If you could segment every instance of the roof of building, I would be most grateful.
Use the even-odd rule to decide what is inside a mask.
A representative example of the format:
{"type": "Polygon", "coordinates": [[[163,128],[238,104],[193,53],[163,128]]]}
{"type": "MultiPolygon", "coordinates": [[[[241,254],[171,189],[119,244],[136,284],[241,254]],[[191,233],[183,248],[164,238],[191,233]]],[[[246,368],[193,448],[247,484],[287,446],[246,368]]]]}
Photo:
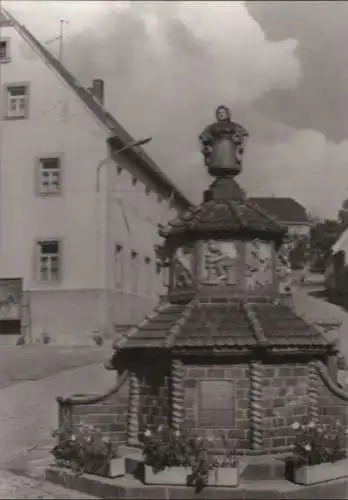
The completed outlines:
{"type": "MultiPolygon", "coordinates": [[[[31,32],[12,15],[6,10],[2,8],[0,14],[0,20],[1,24],[9,24],[14,27],[20,35],[41,57],[49,67],[58,73],[95,116],[109,129],[112,136],[116,136],[121,146],[134,142],[134,139],[106,109],[102,105],[66,68],[63,64],[33,36],[31,32]]],[[[175,201],[184,208],[191,206],[191,203],[183,193],[145,152],[141,147],[137,147],[136,155],[129,149],[126,154],[132,157],[133,161],[137,162],[147,175],[168,192],[168,196],[172,196],[172,200],[175,201]]]]}
{"type": "Polygon", "coordinates": [[[124,338],[114,344],[115,351],[119,353],[136,349],[143,349],[164,348],[172,350],[193,350],[212,349],[243,352],[250,350],[258,346],[263,346],[273,352],[293,352],[301,349],[304,353],[309,351],[327,350],[330,344],[319,328],[311,325],[299,316],[287,304],[268,299],[250,299],[246,300],[238,299],[217,303],[204,302],[196,298],[187,304],[175,304],[165,303],[161,305],[140,324],[125,334],[124,338]]]}
{"type": "Polygon", "coordinates": [[[12,24],[9,18],[5,16],[5,15],[2,11],[2,9],[0,9],[0,26],[12,25],[10,24],[12,24]]]}
{"type": "Polygon", "coordinates": [[[302,205],[292,198],[280,197],[253,197],[249,199],[271,214],[272,214],[280,221],[284,223],[293,223],[308,224],[309,220],[307,215],[306,210],[302,205]]]}
{"type": "Polygon", "coordinates": [[[286,232],[286,228],[262,208],[249,199],[245,198],[243,199],[228,199],[212,200],[206,201],[196,207],[192,207],[183,214],[168,223],[166,227],[161,228],[160,235],[167,238],[182,233],[205,233],[218,231],[241,234],[243,232],[253,233],[255,237],[265,233],[282,237],[286,232]]]}

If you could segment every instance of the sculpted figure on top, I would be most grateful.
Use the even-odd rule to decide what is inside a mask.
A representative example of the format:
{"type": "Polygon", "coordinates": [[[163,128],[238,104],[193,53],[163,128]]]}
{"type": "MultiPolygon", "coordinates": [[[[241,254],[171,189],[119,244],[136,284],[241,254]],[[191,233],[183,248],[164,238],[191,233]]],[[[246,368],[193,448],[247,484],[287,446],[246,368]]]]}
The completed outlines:
{"type": "Polygon", "coordinates": [[[228,107],[221,105],[216,110],[216,122],[206,127],[199,137],[201,148],[209,174],[218,177],[232,177],[239,174],[242,168],[242,159],[246,140],[250,134],[240,125],[231,121],[231,114],[228,107]]]}

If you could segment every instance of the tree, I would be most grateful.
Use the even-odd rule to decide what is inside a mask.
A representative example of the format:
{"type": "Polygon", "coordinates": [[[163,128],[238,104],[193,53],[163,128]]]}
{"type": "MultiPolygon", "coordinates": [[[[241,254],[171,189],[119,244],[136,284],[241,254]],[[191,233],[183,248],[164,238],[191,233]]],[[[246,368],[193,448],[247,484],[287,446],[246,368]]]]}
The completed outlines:
{"type": "Polygon", "coordinates": [[[326,259],[330,254],[331,248],[338,239],[344,230],[346,226],[339,221],[330,219],[325,220],[317,223],[311,228],[310,241],[311,266],[313,271],[320,272],[324,272],[326,259]]]}

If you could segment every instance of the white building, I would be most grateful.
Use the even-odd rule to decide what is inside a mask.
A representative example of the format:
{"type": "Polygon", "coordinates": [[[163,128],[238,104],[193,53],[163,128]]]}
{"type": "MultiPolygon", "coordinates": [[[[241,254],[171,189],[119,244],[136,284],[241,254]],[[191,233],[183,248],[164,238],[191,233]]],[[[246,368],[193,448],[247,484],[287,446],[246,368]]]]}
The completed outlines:
{"type": "Polygon", "coordinates": [[[153,247],[159,242],[157,224],[175,215],[175,210],[186,210],[190,203],[140,147],[126,147],[123,153],[117,154],[120,149],[135,141],[103,107],[103,82],[95,79],[93,92],[86,89],[38,42],[30,32],[7,12],[3,11],[0,18],[1,130],[0,199],[0,306],[1,332],[18,331],[18,315],[12,310],[13,321],[9,321],[9,303],[14,302],[16,282],[8,282],[13,285],[9,300],[5,279],[20,279],[22,294],[22,329],[36,339],[44,330],[56,341],[69,338],[80,340],[96,329],[112,332],[114,326],[137,323],[158,302],[158,294],[164,292],[153,247]]]}

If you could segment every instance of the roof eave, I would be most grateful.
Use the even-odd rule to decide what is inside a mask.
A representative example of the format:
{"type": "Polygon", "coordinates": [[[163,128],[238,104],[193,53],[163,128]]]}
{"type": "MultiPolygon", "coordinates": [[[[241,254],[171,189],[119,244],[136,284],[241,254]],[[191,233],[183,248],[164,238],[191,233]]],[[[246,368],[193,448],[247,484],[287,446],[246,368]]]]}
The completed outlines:
{"type": "MultiPolygon", "coordinates": [[[[157,166],[156,169],[152,166],[153,160],[147,155],[143,149],[139,146],[136,151],[134,148],[128,148],[121,154],[126,158],[135,163],[146,172],[147,176],[156,184],[166,191],[166,195],[171,198],[175,206],[175,202],[184,209],[192,208],[192,204],[189,200],[169,178],[163,173],[156,172],[157,166]]],[[[112,151],[117,152],[117,150],[132,142],[131,138],[126,141],[122,140],[119,136],[112,135],[107,140],[109,146],[112,151]]]]}
{"type": "MultiPolygon", "coordinates": [[[[2,8],[3,16],[16,30],[25,41],[34,45],[34,46],[42,58],[53,70],[57,72],[104,126],[113,134],[118,137],[121,147],[134,142],[134,138],[123,128],[111,114],[106,111],[103,107],[90,93],[85,87],[80,84],[77,80],[60,62],[56,57],[37,40],[27,28],[16,20],[7,10],[2,8]]],[[[148,176],[150,176],[167,191],[169,195],[174,192],[176,200],[179,206],[186,208],[192,205],[186,196],[174,184],[145,152],[141,147],[138,147],[138,153],[134,153],[133,161],[137,161],[145,171],[148,176]]],[[[130,148],[127,153],[130,154],[130,148]]]]}

